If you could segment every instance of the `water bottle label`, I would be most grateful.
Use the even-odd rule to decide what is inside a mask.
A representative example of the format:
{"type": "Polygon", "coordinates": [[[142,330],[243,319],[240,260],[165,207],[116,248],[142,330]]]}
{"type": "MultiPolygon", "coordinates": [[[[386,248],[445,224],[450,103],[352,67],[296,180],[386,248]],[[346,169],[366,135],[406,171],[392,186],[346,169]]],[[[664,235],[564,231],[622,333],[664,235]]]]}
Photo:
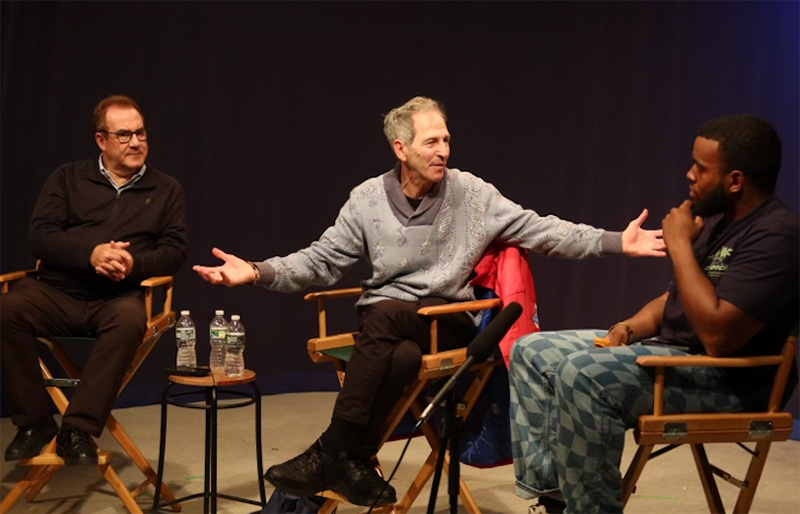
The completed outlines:
{"type": "Polygon", "coordinates": [[[227,332],[226,343],[228,345],[244,345],[245,341],[245,333],[237,333],[227,332]]]}
{"type": "Polygon", "coordinates": [[[182,340],[192,340],[196,339],[195,334],[195,328],[191,327],[180,327],[176,329],[176,333],[177,339],[182,340]]]}
{"type": "Polygon", "coordinates": [[[210,337],[213,339],[225,339],[226,337],[226,329],[222,328],[215,328],[210,330],[210,337]]]}

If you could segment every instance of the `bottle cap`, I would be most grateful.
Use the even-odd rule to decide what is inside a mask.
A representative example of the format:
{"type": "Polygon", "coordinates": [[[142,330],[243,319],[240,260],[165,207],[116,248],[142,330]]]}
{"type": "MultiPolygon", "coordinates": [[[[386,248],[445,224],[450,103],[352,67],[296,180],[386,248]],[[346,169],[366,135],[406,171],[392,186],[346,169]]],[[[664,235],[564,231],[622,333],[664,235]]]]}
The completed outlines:
{"type": "Polygon", "coordinates": [[[190,314],[190,310],[181,310],[180,312],[181,316],[189,316],[190,314]]]}
{"type": "Polygon", "coordinates": [[[232,315],[231,318],[232,321],[236,320],[240,320],[240,316],[238,315],[232,315]]]}
{"type": "Polygon", "coordinates": [[[224,316],[225,312],[224,310],[215,310],[215,316],[224,316]]]}

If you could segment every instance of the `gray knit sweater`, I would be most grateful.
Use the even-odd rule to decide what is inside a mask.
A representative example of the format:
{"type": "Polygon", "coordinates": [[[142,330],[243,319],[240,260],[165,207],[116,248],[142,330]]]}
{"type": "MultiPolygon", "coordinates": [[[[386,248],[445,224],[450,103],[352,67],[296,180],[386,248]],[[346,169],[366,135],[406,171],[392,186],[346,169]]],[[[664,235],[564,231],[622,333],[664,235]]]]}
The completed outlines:
{"type": "Polygon", "coordinates": [[[385,299],[412,301],[425,297],[438,297],[453,301],[474,299],[473,292],[468,283],[470,274],[490,243],[498,241],[520,246],[542,254],[576,259],[621,252],[621,234],[562,220],[554,216],[541,216],[505,198],[495,187],[469,172],[447,168],[446,179],[432,189],[415,211],[410,207],[400,188],[398,167],[380,176],[371,178],[354,188],[333,225],[307,248],[283,257],[273,257],[257,264],[262,275],[257,284],[273,290],[285,292],[297,291],[312,285],[330,285],[336,283],[347,269],[364,256],[371,264],[372,276],[361,283],[365,291],[356,305],[366,305],[385,299]]]}

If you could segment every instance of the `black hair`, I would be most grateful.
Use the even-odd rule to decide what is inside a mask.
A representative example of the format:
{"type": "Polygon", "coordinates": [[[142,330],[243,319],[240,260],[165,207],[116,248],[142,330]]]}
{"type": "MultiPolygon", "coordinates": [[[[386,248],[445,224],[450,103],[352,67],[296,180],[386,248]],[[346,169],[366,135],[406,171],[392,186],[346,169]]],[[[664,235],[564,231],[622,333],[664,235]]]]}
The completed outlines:
{"type": "Polygon", "coordinates": [[[726,174],[734,170],[740,170],[756,188],[765,193],[773,194],[781,162],[781,144],[778,134],[768,121],[750,114],[735,114],[710,120],[703,125],[697,136],[719,141],[719,154],[722,164],[722,172],[726,174]]]}

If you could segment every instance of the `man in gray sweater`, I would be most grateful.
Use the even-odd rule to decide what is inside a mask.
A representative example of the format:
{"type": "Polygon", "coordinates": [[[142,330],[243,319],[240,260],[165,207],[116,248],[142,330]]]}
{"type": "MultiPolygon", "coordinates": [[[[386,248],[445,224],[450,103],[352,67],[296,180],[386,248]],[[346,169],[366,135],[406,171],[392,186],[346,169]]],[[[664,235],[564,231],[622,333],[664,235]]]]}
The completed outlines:
{"type": "MultiPolygon", "coordinates": [[[[217,267],[194,266],[194,270],[209,283],[229,285],[256,284],[275,291],[292,292],[314,285],[332,285],[362,257],[369,260],[373,275],[362,283],[364,291],[356,305],[362,320],[344,386],[337,398],[330,427],[305,453],[267,470],[266,479],[279,488],[298,496],[309,496],[327,488],[360,505],[395,503],[397,494],[376,472],[369,459],[378,449],[381,428],[389,412],[419,369],[422,354],[429,350],[428,326],[415,312],[421,307],[475,298],[468,282],[471,272],[490,243],[496,241],[529,249],[542,254],[574,259],[620,253],[632,256],[665,256],[660,230],[650,231],[640,228],[647,216],[646,210],[621,233],[568,222],[553,216],[543,217],[508,200],[494,187],[471,173],[445,167],[450,154],[450,137],[442,104],[428,98],[416,96],[384,117],[384,132],[399,162],[394,168],[353,188],[334,225],[308,247],[293,254],[252,263],[214,248],[211,253],[225,263],[217,267]]],[[[460,312],[440,321],[439,348],[445,350],[465,345],[475,333],[472,317],[460,312]]]]}

